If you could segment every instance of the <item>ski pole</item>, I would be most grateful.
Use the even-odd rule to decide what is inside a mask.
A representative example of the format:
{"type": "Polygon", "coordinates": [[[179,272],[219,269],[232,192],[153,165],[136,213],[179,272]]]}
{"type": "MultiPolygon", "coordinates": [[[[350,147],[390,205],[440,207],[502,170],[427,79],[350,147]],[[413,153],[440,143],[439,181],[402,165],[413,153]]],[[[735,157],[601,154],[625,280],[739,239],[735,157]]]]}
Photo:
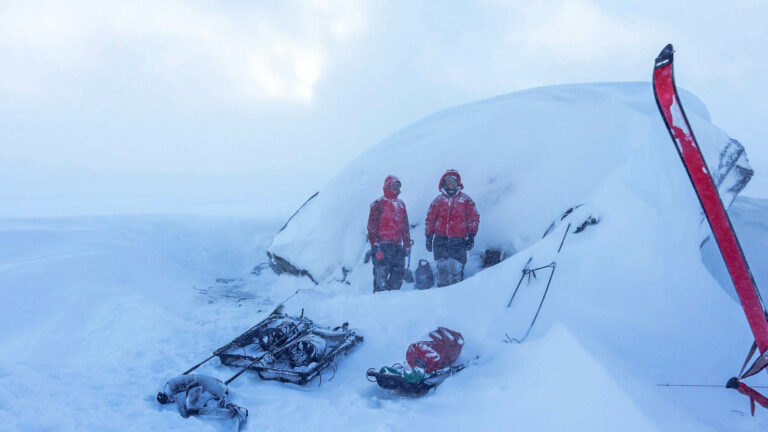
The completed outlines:
{"type": "Polygon", "coordinates": [[[428,374],[422,380],[427,383],[431,380],[447,374],[447,375],[451,376],[463,370],[469,366],[476,363],[479,359],[479,355],[476,355],[470,360],[464,363],[447,367],[442,369],[439,369],[428,374]]]}
{"type": "Polygon", "coordinates": [[[211,359],[216,356],[216,354],[212,354],[211,356],[199,363],[194,366],[188,370],[182,373],[182,375],[186,375],[193,371],[211,359]]]}
{"type": "Polygon", "coordinates": [[[526,274],[526,270],[528,270],[528,266],[532,260],[533,257],[530,257],[528,261],[526,263],[522,272],[521,278],[520,279],[510,300],[507,305],[508,309],[511,305],[524,278],[526,274]]]}
{"type": "Polygon", "coordinates": [[[567,226],[564,234],[557,252],[559,253],[561,250],[564,243],[566,237],[570,229],[571,225],[570,221],[567,226]]]}

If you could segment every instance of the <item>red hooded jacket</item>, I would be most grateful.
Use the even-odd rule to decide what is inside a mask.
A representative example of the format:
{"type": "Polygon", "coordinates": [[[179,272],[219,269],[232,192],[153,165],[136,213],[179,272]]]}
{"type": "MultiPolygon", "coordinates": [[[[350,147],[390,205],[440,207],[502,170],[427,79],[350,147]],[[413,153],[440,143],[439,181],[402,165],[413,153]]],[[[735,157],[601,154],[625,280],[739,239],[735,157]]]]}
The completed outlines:
{"type": "Polygon", "coordinates": [[[403,201],[399,200],[394,192],[390,190],[390,185],[400,180],[395,176],[391,175],[385,179],[383,190],[384,196],[376,200],[371,204],[367,228],[369,240],[372,246],[376,243],[398,243],[402,242],[405,249],[410,250],[411,243],[409,229],[409,225],[406,207],[403,201]]]}
{"type": "Polygon", "coordinates": [[[467,195],[462,192],[463,186],[459,173],[455,170],[448,170],[442,176],[439,183],[440,194],[434,199],[429,208],[426,218],[425,228],[427,237],[435,234],[447,237],[466,237],[470,234],[474,236],[478,231],[480,217],[473,200],[467,195]],[[444,179],[450,175],[455,176],[458,180],[458,190],[452,197],[444,188],[444,179]]]}

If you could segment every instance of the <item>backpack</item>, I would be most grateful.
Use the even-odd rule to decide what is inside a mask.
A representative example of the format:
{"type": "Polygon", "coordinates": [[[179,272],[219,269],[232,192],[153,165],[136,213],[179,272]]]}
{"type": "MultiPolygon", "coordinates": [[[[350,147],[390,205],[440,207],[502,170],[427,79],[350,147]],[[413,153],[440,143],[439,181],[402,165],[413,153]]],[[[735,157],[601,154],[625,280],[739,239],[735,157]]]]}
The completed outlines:
{"type": "Polygon", "coordinates": [[[424,259],[420,259],[419,263],[414,275],[415,284],[415,288],[421,290],[430,288],[434,286],[434,274],[432,269],[428,261],[424,259]]]}
{"type": "Polygon", "coordinates": [[[490,267],[497,264],[501,262],[501,254],[502,256],[501,250],[497,249],[486,249],[485,254],[481,255],[483,260],[482,268],[490,267]]]}

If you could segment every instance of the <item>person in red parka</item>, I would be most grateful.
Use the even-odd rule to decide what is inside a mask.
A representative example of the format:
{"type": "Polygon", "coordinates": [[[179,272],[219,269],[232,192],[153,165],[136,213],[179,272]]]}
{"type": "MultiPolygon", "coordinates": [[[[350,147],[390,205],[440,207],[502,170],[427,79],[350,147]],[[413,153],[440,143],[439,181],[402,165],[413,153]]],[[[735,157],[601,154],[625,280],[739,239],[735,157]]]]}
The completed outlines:
{"type": "Polygon", "coordinates": [[[401,183],[396,176],[390,175],[385,179],[383,190],[384,195],[371,204],[367,228],[369,240],[372,248],[373,258],[374,293],[381,291],[399,290],[402,285],[405,266],[405,257],[410,253],[411,243],[406,205],[399,198],[401,183]]]}
{"type": "Polygon", "coordinates": [[[472,249],[474,245],[474,239],[478,231],[480,217],[474,202],[469,196],[462,192],[463,186],[459,172],[451,169],[445,172],[442,176],[439,183],[440,194],[434,199],[429,208],[426,218],[425,229],[427,250],[434,253],[438,275],[437,287],[453,284],[463,279],[463,270],[467,260],[467,251],[472,249]]]}

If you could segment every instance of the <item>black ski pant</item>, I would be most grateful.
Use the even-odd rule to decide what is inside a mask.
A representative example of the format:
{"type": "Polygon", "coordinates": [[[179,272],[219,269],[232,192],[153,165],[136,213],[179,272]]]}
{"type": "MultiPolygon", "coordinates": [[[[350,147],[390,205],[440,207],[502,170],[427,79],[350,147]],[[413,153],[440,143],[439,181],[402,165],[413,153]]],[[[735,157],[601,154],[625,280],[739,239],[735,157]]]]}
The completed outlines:
{"type": "Polygon", "coordinates": [[[405,265],[404,247],[399,244],[383,243],[378,245],[378,250],[373,249],[373,274],[374,278],[373,285],[373,292],[398,290],[402,287],[405,265]],[[380,260],[374,255],[380,251],[384,254],[384,259],[380,260]]]}
{"type": "Polygon", "coordinates": [[[433,242],[433,251],[435,260],[446,259],[454,259],[463,265],[467,262],[466,241],[465,237],[448,237],[436,235],[433,242]]]}
{"type": "Polygon", "coordinates": [[[433,242],[433,251],[437,269],[437,286],[440,287],[455,284],[463,279],[463,270],[467,260],[466,244],[466,239],[462,237],[448,237],[436,235],[433,242]]]}

